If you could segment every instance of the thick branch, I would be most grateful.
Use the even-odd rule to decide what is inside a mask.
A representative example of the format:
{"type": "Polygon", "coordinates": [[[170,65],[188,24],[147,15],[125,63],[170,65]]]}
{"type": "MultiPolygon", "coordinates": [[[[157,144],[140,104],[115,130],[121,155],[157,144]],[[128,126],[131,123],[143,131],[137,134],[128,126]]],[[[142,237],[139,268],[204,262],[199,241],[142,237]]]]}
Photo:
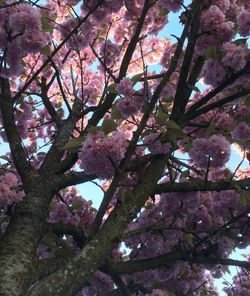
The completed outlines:
{"type": "Polygon", "coordinates": [[[190,89],[189,85],[187,84],[187,80],[195,46],[199,28],[200,18],[202,10],[203,5],[203,1],[195,0],[191,6],[191,11],[188,12],[188,18],[191,18],[191,26],[189,35],[189,39],[185,53],[179,77],[174,103],[172,114],[171,116],[173,120],[177,120],[183,113],[185,109],[189,99],[190,89]]]}
{"type": "MultiPolygon", "coordinates": [[[[98,178],[96,175],[92,174],[87,174],[83,171],[77,172],[71,171],[63,175],[59,175],[54,177],[54,181],[57,185],[59,189],[62,189],[67,187],[70,186],[82,184],[93,180],[98,178]]],[[[128,163],[126,166],[125,171],[129,172],[130,171],[137,171],[141,170],[144,165],[148,163],[153,161],[159,157],[159,155],[148,154],[141,157],[128,163]]]]}
{"type": "Polygon", "coordinates": [[[66,187],[80,184],[85,183],[89,181],[91,181],[97,178],[97,176],[93,174],[89,175],[84,172],[74,172],[72,171],[63,175],[56,176],[54,180],[60,190],[61,189],[66,188],[66,187]]]}
{"type": "Polygon", "coordinates": [[[36,252],[38,244],[46,229],[46,218],[47,218],[49,202],[54,193],[51,189],[52,187],[48,180],[43,180],[38,176],[35,178],[30,177],[26,195],[23,201],[16,205],[8,226],[6,234],[1,242],[0,251],[0,295],[9,296],[14,296],[25,295],[25,290],[29,287],[33,280],[32,275],[35,274],[37,263],[37,259],[36,252]]]}
{"type": "Polygon", "coordinates": [[[42,260],[38,266],[37,271],[36,269],[35,275],[33,279],[33,283],[37,282],[55,272],[67,263],[66,259],[61,257],[59,258],[55,257],[55,258],[48,259],[46,260],[42,260]]]}
{"type": "Polygon", "coordinates": [[[181,261],[193,263],[209,265],[220,265],[233,266],[237,266],[245,268],[250,269],[250,261],[242,261],[230,259],[216,258],[212,257],[192,256],[192,254],[184,254],[178,251],[174,251],[160,256],[139,260],[130,261],[126,262],[115,263],[107,267],[103,267],[104,272],[110,272],[118,274],[129,274],[146,270],[150,269],[159,268],[168,265],[170,266],[177,261],[181,261]]]}
{"type": "Polygon", "coordinates": [[[129,44],[124,55],[124,57],[122,63],[120,67],[120,70],[118,78],[118,82],[125,76],[134,52],[139,40],[140,34],[143,27],[144,22],[148,11],[150,7],[149,4],[149,0],[145,0],[141,15],[137,24],[134,35],[133,36],[131,39],[129,44]]]}
{"type": "Polygon", "coordinates": [[[8,80],[0,77],[0,85],[1,89],[0,96],[0,107],[2,116],[3,124],[7,137],[10,147],[14,163],[17,170],[22,179],[28,178],[32,170],[27,160],[26,156],[27,156],[15,123],[13,104],[14,101],[12,100],[10,90],[10,85],[8,80]]]}
{"type": "Polygon", "coordinates": [[[186,192],[207,191],[214,191],[235,190],[249,190],[250,186],[250,178],[249,178],[237,181],[226,181],[212,182],[208,181],[206,182],[202,180],[198,179],[195,179],[189,182],[177,183],[166,183],[158,184],[155,189],[155,194],[160,194],[166,192],[186,192]]]}
{"type": "Polygon", "coordinates": [[[39,171],[42,174],[47,175],[53,173],[59,173],[61,170],[60,162],[65,152],[63,148],[69,140],[76,124],[79,119],[81,115],[81,111],[82,105],[80,101],[76,99],[75,100],[72,108],[72,112],[69,115],[67,119],[62,121],[62,123],[60,127],[53,143],[50,149],[47,153],[42,165],[39,171]]]}
{"type": "Polygon", "coordinates": [[[188,120],[192,120],[198,117],[203,114],[205,114],[210,111],[223,106],[229,103],[234,101],[239,98],[243,97],[249,94],[250,93],[250,89],[246,89],[242,91],[226,97],[220,100],[213,103],[207,105],[191,113],[188,111],[185,117],[188,120]]]}
{"type": "Polygon", "coordinates": [[[54,120],[58,127],[59,126],[60,126],[62,121],[61,120],[60,116],[58,114],[50,101],[47,94],[48,90],[47,85],[46,87],[46,82],[45,78],[42,78],[41,91],[42,89],[41,96],[42,100],[44,105],[52,119],[54,120]]]}
{"type": "Polygon", "coordinates": [[[201,99],[189,108],[187,112],[186,113],[187,117],[192,116],[193,112],[197,110],[204,105],[210,100],[216,96],[216,95],[234,82],[240,77],[245,74],[249,73],[250,66],[250,62],[248,62],[245,67],[241,70],[232,75],[232,76],[219,85],[219,86],[211,91],[201,99]]]}

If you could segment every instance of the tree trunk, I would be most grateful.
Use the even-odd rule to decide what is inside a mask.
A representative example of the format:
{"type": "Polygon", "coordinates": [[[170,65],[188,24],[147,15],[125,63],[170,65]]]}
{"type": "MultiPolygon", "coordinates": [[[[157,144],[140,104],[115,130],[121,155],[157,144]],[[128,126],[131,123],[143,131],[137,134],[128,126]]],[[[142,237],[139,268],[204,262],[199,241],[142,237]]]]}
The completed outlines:
{"type": "Polygon", "coordinates": [[[45,181],[40,178],[38,180],[31,182],[29,186],[30,188],[22,202],[16,206],[6,233],[0,243],[0,296],[15,296],[24,295],[23,292],[28,288],[37,265],[37,259],[36,254],[37,246],[45,229],[45,224],[48,213],[48,207],[52,194],[51,186],[46,186],[45,181]]]}

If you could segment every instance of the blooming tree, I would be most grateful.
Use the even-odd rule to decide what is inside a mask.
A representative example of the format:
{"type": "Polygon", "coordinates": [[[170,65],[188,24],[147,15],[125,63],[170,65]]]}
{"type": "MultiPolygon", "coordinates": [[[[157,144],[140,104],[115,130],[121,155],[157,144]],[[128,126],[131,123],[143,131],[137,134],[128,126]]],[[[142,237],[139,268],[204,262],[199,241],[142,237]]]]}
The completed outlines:
{"type": "Polygon", "coordinates": [[[228,295],[250,295],[249,257],[244,261],[230,259],[230,254],[237,248],[246,248],[250,243],[250,170],[243,166],[250,158],[250,51],[246,43],[250,32],[250,0],[195,0],[185,3],[181,0],[64,0],[30,1],[0,0],[0,141],[9,145],[1,155],[0,172],[0,296],[14,296],[135,295],[159,296],[218,295],[214,280],[229,271],[229,266],[237,266],[239,272],[225,290],[228,295]],[[94,196],[81,196],[78,184],[93,183],[101,189],[103,194],[98,210],[92,207],[94,196]],[[165,32],[169,30],[168,18],[170,13],[177,13],[183,31],[177,37],[173,29],[173,39],[167,39],[165,32]],[[232,157],[233,148],[242,160],[234,171],[227,164],[232,157]]]}

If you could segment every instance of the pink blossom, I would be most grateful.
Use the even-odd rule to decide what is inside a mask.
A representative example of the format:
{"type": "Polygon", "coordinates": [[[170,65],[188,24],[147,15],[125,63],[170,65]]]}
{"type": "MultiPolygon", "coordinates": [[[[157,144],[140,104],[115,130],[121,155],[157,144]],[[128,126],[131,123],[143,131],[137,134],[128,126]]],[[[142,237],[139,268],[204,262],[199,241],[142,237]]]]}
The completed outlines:
{"type": "Polygon", "coordinates": [[[218,168],[222,167],[229,159],[230,153],[230,143],[223,136],[219,135],[214,135],[208,139],[204,138],[198,138],[193,141],[193,148],[189,151],[189,155],[191,159],[192,160],[199,166],[202,168],[206,169],[208,167],[208,163],[211,167],[218,168]]]}
{"type": "Polygon", "coordinates": [[[236,140],[242,141],[246,141],[250,140],[250,129],[249,125],[244,122],[241,122],[241,123],[237,125],[235,129],[233,130],[232,134],[232,138],[236,140]]]}
{"type": "Polygon", "coordinates": [[[204,80],[205,83],[214,87],[218,86],[225,78],[226,76],[226,72],[224,68],[217,60],[213,59],[209,59],[205,62],[203,70],[204,80]]]}
{"type": "Polygon", "coordinates": [[[166,153],[170,151],[171,145],[169,142],[163,143],[162,143],[158,134],[156,133],[151,133],[144,138],[144,143],[153,154],[155,154],[166,153]]]}
{"type": "Polygon", "coordinates": [[[19,75],[23,69],[23,65],[21,63],[22,58],[31,53],[35,53],[42,49],[49,41],[50,37],[48,33],[42,31],[41,20],[41,16],[38,10],[28,4],[20,4],[0,9],[0,49],[6,51],[5,60],[8,66],[1,69],[1,76],[8,77],[19,75]]]}
{"type": "Polygon", "coordinates": [[[79,153],[80,167],[90,174],[96,174],[99,178],[104,179],[108,179],[112,177],[115,173],[116,168],[125,154],[127,145],[127,141],[124,134],[119,131],[115,131],[109,136],[105,136],[102,132],[98,132],[89,134],[87,138],[83,143],[82,147],[79,153]]]}
{"type": "Polygon", "coordinates": [[[123,78],[118,85],[117,84],[116,91],[120,94],[121,94],[125,96],[132,96],[134,92],[134,91],[133,87],[132,82],[131,80],[127,78],[123,78]]]}
{"type": "Polygon", "coordinates": [[[236,71],[238,71],[245,67],[245,63],[246,65],[247,52],[246,48],[229,43],[225,43],[222,50],[223,54],[222,63],[223,61],[224,66],[230,67],[236,71]]]}
{"type": "Polygon", "coordinates": [[[245,37],[249,35],[250,33],[250,10],[245,10],[247,9],[243,10],[237,15],[237,23],[239,27],[239,33],[243,36],[245,37]]]}
{"type": "Polygon", "coordinates": [[[219,7],[221,11],[225,13],[229,8],[230,6],[230,0],[213,0],[213,4],[219,7]]]}
{"type": "Polygon", "coordinates": [[[169,10],[175,12],[179,11],[181,7],[181,5],[183,2],[183,0],[178,1],[174,0],[159,0],[158,2],[160,6],[169,10]]]}
{"type": "Polygon", "coordinates": [[[103,42],[100,48],[100,54],[103,59],[104,64],[107,66],[114,66],[116,61],[118,60],[120,54],[120,50],[117,44],[113,43],[109,40],[104,42],[103,42]]]}
{"type": "Polygon", "coordinates": [[[124,118],[128,118],[129,116],[136,115],[139,111],[141,104],[136,104],[136,101],[129,97],[126,97],[119,100],[116,105],[118,110],[119,110],[121,114],[124,118]]]}
{"type": "Polygon", "coordinates": [[[218,29],[223,22],[224,22],[225,16],[218,6],[212,5],[209,9],[205,10],[202,14],[201,19],[201,26],[200,24],[202,31],[206,32],[218,29]]]}
{"type": "Polygon", "coordinates": [[[0,175],[0,208],[4,208],[14,203],[21,201],[24,196],[24,194],[18,187],[20,186],[20,182],[16,175],[12,173],[5,173],[7,174],[0,175]]]}

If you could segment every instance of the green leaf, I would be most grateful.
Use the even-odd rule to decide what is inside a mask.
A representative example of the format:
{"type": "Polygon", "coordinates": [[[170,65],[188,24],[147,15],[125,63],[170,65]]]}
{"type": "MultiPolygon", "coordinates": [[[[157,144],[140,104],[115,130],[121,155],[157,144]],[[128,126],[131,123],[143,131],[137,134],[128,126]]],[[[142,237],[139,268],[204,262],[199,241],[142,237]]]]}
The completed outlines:
{"type": "Polygon", "coordinates": [[[73,152],[78,150],[81,146],[83,141],[85,140],[85,136],[81,136],[77,138],[74,138],[70,139],[68,143],[63,147],[64,150],[71,151],[73,152]]]}
{"type": "Polygon", "coordinates": [[[53,27],[49,22],[46,16],[42,15],[41,18],[42,31],[45,32],[52,32],[54,28],[53,27]]]}
{"type": "Polygon", "coordinates": [[[245,147],[250,148],[250,140],[246,141],[244,141],[244,146],[247,146],[245,147]]]}
{"type": "Polygon", "coordinates": [[[227,269],[225,272],[229,274],[230,276],[231,274],[231,273],[230,269],[227,269]]]}
{"type": "Polygon", "coordinates": [[[182,129],[178,126],[180,125],[175,124],[177,123],[172,120],[170,120],[166,123],[166,127],[170,129],[174,129],[178,130],[182,129]]]}
{"type": "Polygon", "coordinates": [[[165,286],[162,282],[155,280],[157,281],[155,281],[152,283],[152,287],[155,289],[164,289],[165,287],[165,286]]]}
{"type": "Polygon", "coordinates": [[[111,93],[117,93],[116,90],[117,84],[115,83],[110,84],[107,88],[107,91],[111,93]]]}
{"type": "Polygon", "coordinates": [[[186,236],[186,240],[188,244],[192,247],[194,247],[193,239],[193,235],[191,234],[187,234],[186,236]]]}
{"type": "Polygon", "coordinates": [[[167,133],[166,138],[166,142],[168,141],[171,142],[175,147],[177,144],[177,138],[175,134],[176,133],[170,132],[172,133],[167,133]]]}
{"type": "Polygon", "coordinates": [[[218,55],[216,47],[210,47],[206,50],[205,55],[205,56],[208,60],[209,58],[216,59],[218,55]]]}
{"type": "Polygon", "coordinates": [[[235,40],[232,42],[238,46],[246,46],[248,39],[249,38],[240,38],[235,40]]]}
{"type": "Polygon", "coordinates": [[[223,281],[222,284],[228,286],[229,286],[229,283],[227,281],[223,281]]]}
{"type": "Polygon", "coordinates": [[[108,134],[116,130],[117,128],[117,126],[114,120],[112,119],[107,119],[103,121],[102,128],[105,134],[108,134]]]}
{"type": "Polygon", "coordinates": [[[168,290],[168,296],[176,296],[176,294],[172,292],[169,292],[168,290]]]}
{"type": "Polygon", "coordinates": [[[184,139],[186,143],[184,147],[185,152],[189,152],[189,151],[192,147],[192,139],[188,138],[189,137],[184,137],[184,139]]]}
{"type": "Polygon", "coordinates": [[[245,105],[248,107],[250,107],[250,96],[247,96],[245,100],[245,105]]]}
{"type": "Polygon", "coordinates": [[[106,39],[100,36],[96,39],[100,42],[104,42],[106,39]]]}
{"type": "Polygon", "coordinates": [[[55,248],[58,244],[58,240],[59,240],[57,235],[51,232],[50,232],[46,234],[42,240],[43,245],[44,244],[51,250],[55,249],[55,248]]]}
{"type": "Polygon", "coordinates": [[[101,131],[102,131],[102,127],[100,126],[92,126],[87,129],[88,133],[96,132],[101,131]]]}
{"type": "Polygon", "coordinates": [[[167,134],[171,140],[171,141],[175,146],[177,141],[178,140],[181,138],[184,138],[185,136],[184,132],[182,130],[179,125],[177,125],[175,121],[169,120],[166,124],[167,130],[168,128],[167,134]]]}
{"type": "Polygon", "coordinates": [[[169,116],[168,115],[165,111],[164,113],[164,109],[163,111],[162,108],[160,108],[157,113],[158,113],[156,117],[156,122],[161,125],[164,125],[166,122],[169,116]]]}
{"type": "Polygon", "coordinates": [[[149,202],[149,203],[146,204],[144,208],[148,210],[153,208],[154,207],[154,203],[149,202]]]}
{"type": "Polygon", "coordinates": [[[142,73],[139,73],[135,75],[131,78],[132,84],[135,85],[144,75],[143,71],[142,73]]]}
{"type": "Polygon", "coordinates": [[[61,108],[62,106],[62,102],[58,102],[56,105],[56,108],[61,108]]]}
{"type": "Polygon", "coordinates": [[[236,190],[241,192],[242,191],[241,187],[237,184],[234,184],[233,188],[234,186],[234,190],[235,188],[236,190]]]}
{"type": "Polygon", "coordinates": [[[182,172],[180,176],[180,177],[187,178],[189,175],[190,177],[190,171],[188,170],[186,170],[182,172]]]}
{"type": "Polygon", "coordinates": [[[76,210],[81,209],[82,205],[82,202],[79,200],[73,200],[71,204],[70,210],[71,209],[72,210],[76,210]]]}
{"type": "Polygon", "coordinates": [[[149,105],[148,104],[144,104],[142,107],[142,111],[141,109],[142,113],[147,113],[149,110],[149,105]]]}
{"type": "Polygon", "coordinates": [[[41,53],[42,53],[47,56],[50,56],[51,54],[50,46],[47,44],[46,46],[41,49],[41,53]]]}
{"type": "Polygon", "coordinates": [[[0,155],[0,159],[2,159],[6,161],[9,161],[10,160],[7,156],[3,155],[1,157],[0,155]]]}
{"type": "Polygon", "coordinates": [[[114,105],[112,106],[111,117],[113,119],[121,119],[122,117],[122,116],[116,105],[114,105]]]}
{"type": "Polygon", "coordinates": [[[206,130],[207,137],[208,135],[209,137],[215,134],[216,126],[215,124],[211,123],[206,130]]]}
{"type": "Polygon", "coordinates": [[[165,8],[161,7],[160,10],[160,16],[166,16],[169,12],[169,10],[165,8]]]}
{"type": "Polygon", "coordinates": [[[247,195],[247,191],[242,191],[240,195],[240,203],[245,207],[247,207],[248,203],[249,193],[247,195]]]}
{"type": "Polygon", "coordinates": [[[99,34],[99,35],[103,35],[101,36],[105,35],[105,34],[107,31],[106,27],[102,27],[101,29],[100,27],[99,34]]]}

